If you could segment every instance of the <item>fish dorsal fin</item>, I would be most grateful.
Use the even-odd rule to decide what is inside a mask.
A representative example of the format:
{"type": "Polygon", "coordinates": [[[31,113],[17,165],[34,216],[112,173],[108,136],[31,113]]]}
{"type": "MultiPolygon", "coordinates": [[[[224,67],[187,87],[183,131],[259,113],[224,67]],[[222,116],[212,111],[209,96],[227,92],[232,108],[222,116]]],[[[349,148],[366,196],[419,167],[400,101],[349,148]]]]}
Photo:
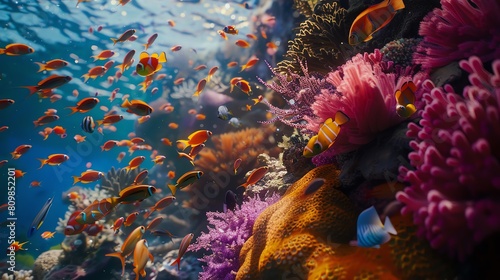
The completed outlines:
{"type": "Polygon", "coordinates": [[[160,53],[159,58],[159,63],[165,63],[167,62],[167,58],[165,52],[161,52],[163,53],[160,53]]]}
{"type": "Polygon", "coordinates": [[[410,81],[403,84],[400,91],[400,98],[396,101],[401,102],[400,104],[405,106],[409,104],[414,104],[415,102],[415,95],[416,87],[412,81],[410,81]]]}
{"type": "Polygon", "coordinates": [[[139,59],[140,60],[145,59],[143,58],[148,58],[149,56],[150,55],[146,52],[141,52],[139,59]]]}
{"type": "Polygon", "coordinates": [[[383,225],[374,206],[371,206],[371,207],[365,210],[359,215],[357,223],[358,228],[362,226],[363,228],[368,226],[369,227],[373,227],[373,226],[381,228],[383,227],[383,225]]]}
{"type": "Polygon", "coordinates": [[[391,219],[387,216],[386,216],[384,224],[385,231],[391,234],[396,235],[397,235],[397,232],[390,220],[391,219]]]}
{"type": "Polygon", "coordinates": [[[335,116],[335,122],[340,126],[348,122],[350,119],[346,114],[341,111],[337,111],[337,112],[335,116]]]}
{"type": "Polygon", "coordinates": [[[154,53],[152,54],[151,55],[152,58],[157,58],[158,60],[159,56],[157,53],[154,53]]]}
{"type": "Polygon", "coordinates": [[[329,119],[325,120],[326,121],[322,124],[325,125],[329,124],[333,122],[332,118],[327,118],[329,119]]]}

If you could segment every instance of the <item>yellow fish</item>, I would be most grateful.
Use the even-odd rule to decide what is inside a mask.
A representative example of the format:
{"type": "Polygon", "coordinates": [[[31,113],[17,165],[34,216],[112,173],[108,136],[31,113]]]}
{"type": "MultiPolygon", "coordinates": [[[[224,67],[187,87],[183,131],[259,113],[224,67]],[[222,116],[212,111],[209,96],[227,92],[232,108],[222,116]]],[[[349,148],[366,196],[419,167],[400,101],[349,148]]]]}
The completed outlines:
{"type": "Polygon", "coordinates": [[[386,0],[382,2],[369,7],[358,15],[351,26],[348,39],[350,45],[356,45],[371,40],[373,34],[385,26],[392,20],[398,10],[405,8],[405,6],[402,0],[386,0]]]}
{"type": "Polygon", "coordinates": [[[324,151],[333,145],[340,131],[340,126],[344,124],[349,121],[349,117],[342,112],[337,110],[334,121],[330,118],[326,120],[324,124],[320,128],[318,134],[312,137],[309,141],[303,152],[303,156],[308,157],[312,157],[324,151]]]}
{"type": "Polygon", "coordinates": [[[140,239],[142,240],[138,241],[136,245],[134,250],[133,259],[134,271],[136,275],[135,280],[138,280],[140,274],[143,278],[144,277],[146,276],[145,267],[149,259],[153,262],[154,262],[154,258],[152,254],[149,252],[148,248],[148,244],[146,240],[147,239],[140,239]]]}
{"type": "Polygon", "coordinates": [[[145,231],[145,227],[143,226],[139,226],[131,232],[124,242],[121,247],[121,252],[118,252],[106,254],[106,256],[110,256],[119,258],[122,264],[122,276],[124,275],[125,269],[125,258],[131,254],[134,250],[136,245],[138,242],[142,237],[145,231]]]}
{"type": "Polygon", "coordinates": [[[412,81],[408,81],[402,85],[401,89],[395,92],[395,96],[397,103],[396,107],[396,111],[399,116],[403,118],[407,118],[416,112],[416,108],[414,104],[415,102],[415,96],[416,86],[412,81]]]}

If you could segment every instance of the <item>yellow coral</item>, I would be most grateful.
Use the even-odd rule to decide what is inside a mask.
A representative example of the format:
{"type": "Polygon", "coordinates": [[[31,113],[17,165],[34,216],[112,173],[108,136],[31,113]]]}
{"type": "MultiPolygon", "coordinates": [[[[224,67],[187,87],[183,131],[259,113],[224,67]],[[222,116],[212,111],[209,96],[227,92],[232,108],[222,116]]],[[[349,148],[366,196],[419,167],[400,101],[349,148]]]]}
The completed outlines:
{"type": "Polygon", "coordinates": [[[325,165],[312,170],[290,187],[281,200],[263,211],[255,223],[252,235],[244,245],[240,253],[240,267],[236,279],[270,279],[274,277],[296,277],[300,279],[399,279],[404,278],[431,279],[435,277],[450,277],[450,265],[430,250],[429,246],[416,238],[410,218],[398,216],[391,218],[399,234],[379,249],[351,247],[348,242],[356,237],[356,219],[360,211],[351,202],[348,197],[339,190],[338,171],[331,165],[325,165]],[[310,182],[316,178],[324,178],[326,183],[313,193],[305,194],[310,182]]]}

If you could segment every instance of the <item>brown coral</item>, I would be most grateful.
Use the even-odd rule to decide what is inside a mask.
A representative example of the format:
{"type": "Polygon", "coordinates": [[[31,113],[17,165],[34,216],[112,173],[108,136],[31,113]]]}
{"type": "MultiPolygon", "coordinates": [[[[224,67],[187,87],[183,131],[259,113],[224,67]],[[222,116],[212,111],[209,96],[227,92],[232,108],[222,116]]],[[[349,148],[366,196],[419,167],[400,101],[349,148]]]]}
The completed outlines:
{"type": "Polygon", "coordinates": [[[301,74],[301,67],[296,59],[305,59],[309,69],[311,72],[326,73],[332,69],[343,64],[350,56],[351,48],[347,41],[349,28],[345,21],[347,11],[339,6],[338,2],[329,1],[320,1],[312,8],[313,3],[304,3],[304,1],[296,1],[296,5],[298,9],[307,15],[310,14],[307,20],[300,24],[299,30],[294,40],[289,41],[289,47],[284,60],[278,63],[276,68],[278,72],[290,72],[301,74]]]}
{"type": "Polygon", "coordinates": [[[379,249],[351,247],[347,243],[356,236],[356,218],[359,212],[347,197],[339,189],[338,173],[332,165],[324,165],[311,171],[289,188],[281,200],[264,211],[259,217],[254,225],[253,234],[244,245],[240,254],[241,266],[235,279],[271,279],[271,277],[285,276],[289,278],[294,276],[300,279],[415,279],[450,278],[452,272],[450,264],[437,255],[423,242],[416,238],[411,220],[406,217],[397,216],[391,218],[399,234],[393,237],[390,242],[379,249]],[[315,192],[306,195],[307,187],[314,178],[325,178],[325,183],[315,192]]]}

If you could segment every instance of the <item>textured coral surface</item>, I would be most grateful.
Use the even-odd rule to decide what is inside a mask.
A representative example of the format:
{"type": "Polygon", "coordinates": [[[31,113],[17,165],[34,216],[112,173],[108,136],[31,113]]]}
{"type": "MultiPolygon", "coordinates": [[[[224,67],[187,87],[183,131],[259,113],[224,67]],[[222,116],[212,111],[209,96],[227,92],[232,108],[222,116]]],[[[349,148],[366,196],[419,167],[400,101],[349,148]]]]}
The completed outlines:
{"type": "Polygon", "coordinates": [[[351,247],[347,243],[356,236],[356,221],[359,211],[339,189],[338,171],[334,170],[332,165],[325,165],[314,169],[292,185],[282,199],[265,210],[256,221],[253,230],[253,234],[244,245],[240,254],[240,267],[236,279],[272,279],[272,277],[284,277],[283,279],[427,279],[440,277],[444,278],[452,276],[451,266],[442,257],[431,251],[428,245],[416,238],[410,217],[395,216],[392,220],[399,234],[391,239],[388,244],[382,245],[381,249],[351,247]],[[309,183],[316,178],[324,178],[325,182],[317,191],[305,194],[309,183]]]}

